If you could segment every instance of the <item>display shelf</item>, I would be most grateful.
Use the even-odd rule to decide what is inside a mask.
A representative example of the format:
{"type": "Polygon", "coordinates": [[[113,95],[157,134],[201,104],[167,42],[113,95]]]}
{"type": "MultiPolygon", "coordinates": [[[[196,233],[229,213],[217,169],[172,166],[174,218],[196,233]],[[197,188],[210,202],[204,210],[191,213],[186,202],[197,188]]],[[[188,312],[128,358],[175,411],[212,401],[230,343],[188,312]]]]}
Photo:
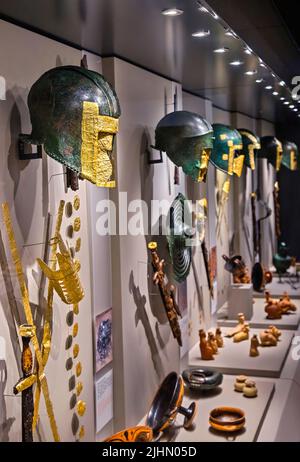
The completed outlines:
{"type": "Polygon", "coordinates": [[[258,394],[257,398],[246,398],[240,393],[234,391],[234,377],[224,376],[223,382],[220,388],[212,392],[202,393],[198,393],[187,391],[183,401],[183,406],[189,406],[192,401],[196,401],[198,405],[198,411],[192,428],[188,431],[182,427],[183,420],[182,416],[178,416],[174,425],[161,437],[160,441],[165,442],[224,442],[228,441],[245,442],[253,442],[258,439],[259,433],[269,406],[275,389],[275,384],[272,382],[266,382],[261,379],[255,379],[258,390],[258,394]],[[245,413],[246,417],[246,425],[244,430],[232,435],[226,434],[210,429],[209,424],[209,415],[212,410],[220,406],[230,406],[242,409],[245,413]]]}
{"type": "MultiPolygon", "coordinates": [[[[279,283],[279,278],[277,277],[278,278],[274,278],[272,282],[266,286],[266,290],[269,291],[272,297],[280,297],[285,291],[289,294],[291,298],[296,298],[300,299],[300,283],[297,283],[293,281],[292,285],[289,283],[286,277],[283,277],[282,280],[284,282],[279,283]]],[[[264,292],[258,293],[260,292],[254,292],[255,296],[256,297],[260,298],[264,298],[265,297],[264,292]]]]}
{"type": "MultiPolygon", "coordinates": [[[[265,300],[261,298],[255,298],[253,305],[253,315],[251,319],[247,321],[251,327],[256,328],[263,328],[267,327],[271,324],[275,326],[280,329],[287,330],[297,330],[299,326],[300,322],[300,300],[295,299],[293,301],[298,308],[297,312],[286,314],[288,315],[283,315],[281,319],[273,320],[267,319],[267,315],[264,310],[265,308],[265,300]]],[[[228,319],[227,316],[228,310],[228,306],[226,302],[217,314],[218,318],[217,323],[219,327],[227,327],[229,328],[234,326],[238,323],[236,319],[228,319]]],[[[243,312],[243,306],[241,306],[241,312],[243,312]]]]}
{"type": "MultiPolygon", "coordinates": [[[[216,355],[214,360],[210,361],[203,361],[200,357],[199,343],[195,345],[190,352],[189,357],[189,365],[192,367],[204,367],[210,369],[217,369],[221,372],[228,374],[243,374],[264,377],[270,377],[279,378],[293,338],[295,333],[291,331],[283,331],[280,341],[276,347],[259,347],[260,356],[254,358],[249,356],[250,346],[250,340],[239,343],[234,343],[232,339],[224,338],[224,348],[220,349],[220,353],[216,355]]],[[[255,333],[259,338],[259,335],[264,329],[250,329],[250,339],[255,333]]]]}

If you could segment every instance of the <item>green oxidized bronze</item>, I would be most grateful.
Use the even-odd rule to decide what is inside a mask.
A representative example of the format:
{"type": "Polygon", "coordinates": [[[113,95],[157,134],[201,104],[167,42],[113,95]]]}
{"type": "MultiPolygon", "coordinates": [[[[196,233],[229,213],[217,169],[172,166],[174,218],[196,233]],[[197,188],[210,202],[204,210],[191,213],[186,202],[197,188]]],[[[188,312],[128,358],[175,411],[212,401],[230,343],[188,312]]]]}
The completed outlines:
{"type": "Polygon", "coordinates": [[[300,167],[299,151],[297,146],[295,143],[287,141],[283,143],[283,151],[282,164],[287,168],[290,170],[294,171],[299,169],[300,167]]]}
{"type": "Polygon", "coordinates": [[[236,174],[237,176],[241,176],[244,162],[244,155],[241,155],[239,151],[243,150],[242,138],[237,130],[222,124],[213,124],[214,136],[215,137],[213,150],[211,155],[210,160],[216,168],[230,175],[236,174]]]}
{"type": "Polygon", "coordinates": [[[90,70],[75,66],[62,66],[50,70],[41,76],[34,84],[29,92],[28,103],[32,126],[32,132],[30,136],[24,136],[24,142],[43,145],[47,154],[76,173],[82,178],[86,179],[98,186],[111,187],[115,186],[113,167],[111,156],[114,137],[118,130],[118,120],[120,116],[120,106],[115,92],[102,75],[90,70]]]}
{"type": "Polygon", "coordinates": [[[206,180],[208,165],[211,152],[213,145],[213,130],[211,125],[203,118],[200,115],[186,111],[177,111],[167,115],[158,123],[155,133],[155,148],[161,151],[166,152],[168,156],[176,166],[181,167],[186,175],[191,176],[194,181],[201,182],[206,180]]]}
{"type": "Polygon", "coordinates": [[[257,156],[259,158],[264,158],[268,160],[268,162],[272,164],[276,171],[279,171],[281,166],[282,160],[283,149],[282,148],[282,143],[274,136],[265,136],[261,138],[261,149],[258,151],[257,156]]]}
{"type": "Polygon", "coordinates": [[[257,155],[257,151],[261,148],[259,136],[258,138],[254,133],[249,130],[245,129],[240,129],[238,130],[242,138],[242,140],[243,148],[241,152],[245,157],[245,165],[252,170],[255,170],[255,160],[257,155]]]}
{"type": "Polygon", "coordinates": [[[277,254],[274,255],[273,260],[273,264],[276,269],[276,272],[280,275],[281,275],[285,274],[290,267],[292,262],[292,258],[288,255],[288,249],[286,243],[282,242],[279,245],[277,254]]]}
{"type": "Polygon", "coordinates": [[[192,217],[191,211],[188,205],[187,199],[180,193],[176,198],[171,206],[168,218],[170,226],[170,229],[167,238],[173,269],[174,277],[177,282],[180,283],[185,281],[189,273],[192,259],[192,249],[188,239],[191,239],[193,234],[191,221],[192,217]]]}

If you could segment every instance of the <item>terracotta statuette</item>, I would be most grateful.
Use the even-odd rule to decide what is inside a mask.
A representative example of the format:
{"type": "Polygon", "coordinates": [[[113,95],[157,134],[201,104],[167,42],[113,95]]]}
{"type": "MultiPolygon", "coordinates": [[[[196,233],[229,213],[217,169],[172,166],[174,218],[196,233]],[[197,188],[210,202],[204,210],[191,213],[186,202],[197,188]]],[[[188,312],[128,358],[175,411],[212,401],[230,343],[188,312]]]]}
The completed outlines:
{"type": "Polygon", "coordinates": [[[208,344],[212,349],[213,350],[213,354],[217,354],[218,352],[218,345],[215,336],[212,332],[209,332],[208,335],[208,344]]]}
{"type": "Polygon", "coordinates": [[[201,359],[204,360],[214,360],[214,353],[212,348],[206,338],[206,334],[204,330],[201,329],[199,332],[200,342],[200,347],[201,359]]]}
{"type": "Polygon", "coordinates": [[[230,338],[235,336],[236,334],[240,333],[243,329],[245,325],[245,317],[243,313],[239,313],[238,316],[238,322],[237,326],[226,334],[226,337],[230,338]]]}
{"type": "Polygon", "coordinates": [[[234,335],[233,339],[234,343],[239,343],[241,342],[249,339],[249,333],[250,331],[249,324],[245,324],[241,332],[238,333],[234,335]]]}
{"type": "Polygon", "coordinates": [[[215,336],[218,348],[223,348],[224,344],[224,341],[222,336],[222,332],[220,328],[217,328],[215,334],[215,336]]]}
{"type": "Polygon", "coordinates": [[[260,355],[258,348],[260,344],[258,339],[257,335],[253,335],[253,336],[251,340],[250,353],[250,357],[256,357],[260,355]]]}

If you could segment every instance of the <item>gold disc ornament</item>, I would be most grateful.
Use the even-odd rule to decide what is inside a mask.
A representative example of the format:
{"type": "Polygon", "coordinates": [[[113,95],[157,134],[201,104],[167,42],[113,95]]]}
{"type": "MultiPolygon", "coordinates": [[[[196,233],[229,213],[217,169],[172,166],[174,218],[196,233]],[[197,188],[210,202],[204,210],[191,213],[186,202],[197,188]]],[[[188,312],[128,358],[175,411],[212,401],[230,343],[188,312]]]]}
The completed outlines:
{"type": "Polygon", "coordinates": [[[73,226],[75,232],[79,232],[81,227],[81,221],[79,217],[75,218],[73,226]]]}
{"type": "Polygon", "coordinates": [[[80,200],[79,196],[75,196],[73,203],[73,206],[76,211],[78,211],[80,207],[80,200]]]}
{"type": "Polygon", "coordinates": [[[84,401],[80,400],[79,402],[78,400],[77,407],[77,411],[79,416],[81,417],[85,414],[86,408],[86,403],[84,401]]]}

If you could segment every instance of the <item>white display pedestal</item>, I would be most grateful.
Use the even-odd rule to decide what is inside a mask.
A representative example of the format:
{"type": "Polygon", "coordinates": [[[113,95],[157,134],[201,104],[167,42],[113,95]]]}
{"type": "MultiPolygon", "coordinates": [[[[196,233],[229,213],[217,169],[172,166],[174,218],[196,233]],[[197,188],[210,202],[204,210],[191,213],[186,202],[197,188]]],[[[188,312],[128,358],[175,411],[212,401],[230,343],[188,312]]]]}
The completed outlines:
{"type": "Polygon", "coordinates": [[[253,317],[253,288],[252,284],[233,284],[229,287],[228,298],[228,319],[237,319],[239,313],[243,313],[247,321],[253,317]]]}

